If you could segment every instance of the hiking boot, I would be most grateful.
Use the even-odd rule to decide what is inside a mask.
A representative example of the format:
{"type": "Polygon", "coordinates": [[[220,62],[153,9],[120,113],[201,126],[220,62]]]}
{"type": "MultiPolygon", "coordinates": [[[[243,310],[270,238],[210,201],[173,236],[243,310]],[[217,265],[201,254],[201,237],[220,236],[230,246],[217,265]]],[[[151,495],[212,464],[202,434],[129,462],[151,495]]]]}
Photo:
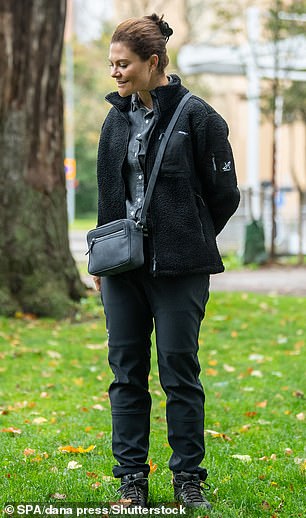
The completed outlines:
{"type": "Polygon", "coordinates": [[[174,495],[175,499],[186,505],[186,507],[195,508],[211,509],[211,505],[206,499],[203,494],[203,491],[207,490],[211,487],[201,479],[200,475],[196,473],[191,473],[181,472],[179,473],[174,473],[173,479],[174,495]],[[201,487],[204,483],[207,487],[201,487]]]}
{"type": "Polygon", "coordinates": [[[121,479],[121,485],[118,490],[121,495],[121,499],[130,501],[127,506],[128,507],[136,506],[147,507],[148,489],[148,480],[149,479],[145,478],[143,471],[138,473],[125,475],[121,479]]]}

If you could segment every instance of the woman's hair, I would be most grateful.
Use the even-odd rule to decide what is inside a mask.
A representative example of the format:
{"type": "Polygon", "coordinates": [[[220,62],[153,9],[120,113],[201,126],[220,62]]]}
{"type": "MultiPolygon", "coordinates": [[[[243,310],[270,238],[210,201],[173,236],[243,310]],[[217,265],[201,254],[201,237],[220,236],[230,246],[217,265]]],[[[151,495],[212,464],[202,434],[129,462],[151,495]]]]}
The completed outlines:
{"type": "Polygon", "coordinates": [[[173,34],[173,30],[169,27],[168,23],[163,20],[163,15],[160,17],[155,13],[150,16],[145,16],[142,18],[131,18],[124,21],[117,26],[111,40],[111,43],[121,42],[127,45],[131,51],[137,54],[141,60],[145,61],[150,58],[151,55],[156,54],[159,59],[157,69],[160,73],[163,73],[169,61],[166,49],[166,44],[169,38],[173,34]]]}

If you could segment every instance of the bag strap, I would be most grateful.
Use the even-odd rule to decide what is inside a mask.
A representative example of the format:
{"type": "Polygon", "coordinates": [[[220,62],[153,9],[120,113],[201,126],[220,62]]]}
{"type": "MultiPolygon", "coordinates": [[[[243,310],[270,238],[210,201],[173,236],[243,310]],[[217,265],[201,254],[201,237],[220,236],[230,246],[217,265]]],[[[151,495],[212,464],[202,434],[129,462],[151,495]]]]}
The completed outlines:
{"type": "Polygon", "coordinates": [[[181,100],[176,109],[164,134],[162,134],[162,138],[157,154],[151,173],[149,181],[147,187],[143,205],[141,212],[140,211],[139,224],[143,227],[145,224],[146,216],[149,205],[156,181],[163,157],[167,144],[175,125],[184,106],[189,99],[193,94],[188,91],[181,100]]]}

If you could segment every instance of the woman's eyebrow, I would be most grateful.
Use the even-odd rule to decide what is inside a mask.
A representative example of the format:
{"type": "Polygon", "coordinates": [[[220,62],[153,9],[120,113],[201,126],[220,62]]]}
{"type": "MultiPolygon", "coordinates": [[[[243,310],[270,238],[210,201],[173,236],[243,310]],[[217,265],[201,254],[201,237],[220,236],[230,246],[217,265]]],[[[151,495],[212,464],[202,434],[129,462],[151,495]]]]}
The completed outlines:
{"type": "Polygon", "coordinates": [[[108,61],[112,63],[113,62],[128,62],[130,61],[126,58],[120,58],[116,60],[113,61],[109,56],[108,61]]]}

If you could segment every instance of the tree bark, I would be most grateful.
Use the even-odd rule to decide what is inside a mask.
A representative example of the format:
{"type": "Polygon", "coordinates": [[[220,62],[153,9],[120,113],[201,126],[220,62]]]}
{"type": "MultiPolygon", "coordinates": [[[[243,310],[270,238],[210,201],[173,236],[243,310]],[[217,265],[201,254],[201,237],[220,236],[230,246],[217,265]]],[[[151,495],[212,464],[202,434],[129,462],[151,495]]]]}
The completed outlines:
{"type": "Polygon", "coordinates": [[[1,176],[0,191],[0,313],[8,315],[20,311],[59,317],[69,314],[85,291],[69,249],[63,147],[63,102],[60,81],[60,69],[66,8],[66,0],[0,0],[0,172],[1,176]]]}

